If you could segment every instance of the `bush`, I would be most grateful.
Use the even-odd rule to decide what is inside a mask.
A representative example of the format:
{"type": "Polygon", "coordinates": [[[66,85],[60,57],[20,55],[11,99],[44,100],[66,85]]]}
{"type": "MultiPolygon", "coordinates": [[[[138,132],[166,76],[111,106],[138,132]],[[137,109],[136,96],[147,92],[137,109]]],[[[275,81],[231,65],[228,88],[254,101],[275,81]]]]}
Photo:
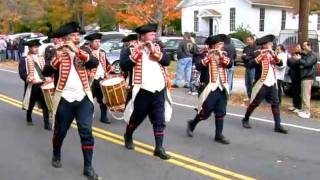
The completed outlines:
{"type": "Polygon", "coordinates": [[[243,42],[244,42],[246,38],[250,35],[252,35],[251,31],[241,25],[242,26],[237,27],[236,31],[233,33],[228,34],[233,38],[235,38],[241,40],[243,42]]]}

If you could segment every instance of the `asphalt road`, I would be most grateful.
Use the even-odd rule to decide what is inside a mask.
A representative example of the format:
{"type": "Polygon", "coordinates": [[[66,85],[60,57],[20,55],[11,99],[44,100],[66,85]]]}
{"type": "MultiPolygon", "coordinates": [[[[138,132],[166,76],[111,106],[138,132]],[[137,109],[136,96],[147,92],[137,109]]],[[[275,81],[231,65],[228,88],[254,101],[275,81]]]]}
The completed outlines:
{"type": "MultiPolygon", "coordinates": [[[[103,179],[112,180],[130,179],[135,180],[175,180],[186,179],[194,180],[217,179],[246,179],[285,180],[314,180],[319,179],[320,159],[320,145],[319,141],[320,123],[315,120],[303,120],[293,116],[282,116],[283,122],[289,131],[288,135],[278,134],[273,132],[272,116],[270,111],[253,113],[252,129],[248,130],[241,127],[240,121],[245,109],[241,107],[228,107],[228,113],[226,117],[224,134],[231,140],[231,145],[221,145],[213,141],[214,125],[212,119],[202,123],[197,127],[194,138],[188,138],[185,133],[186,127],[186,121],[194,117],[195,112],[192,108],[196,106],[197,98],[187,95],[184,89],[176,89],[172,95],[175,102],[173,118],[167,125],[165,141],[165,146],[174,158],[168,161],[163,161],[152,156],[154,140],[150,123],[147,119],[138,129],[134,135],[137,146],[136,151],[128,151],[123,146],[122,135],[125,129],[125,123],[112,119],[112,125],[106,125],[98,122],[99,113],[95,114],[94,130],[96,145],[94,161],[95,169],[103,179]]],[[[51,142],[52,132],[43,130],[43,123],[39,111],[35,111],[33,118],[36,126],[27,126],[25,120],[25,112],[21,110],[21,103],[23,88],[23,83],[14,71],[6,71],[2,68],[0,74],[0,180],[58,180],[62,179],[71,180],[86,179],[81,175],[83,163],[77,131],[74,127],[70,129],[63,146],[62,158],[63,168],[59,169],[52,168],[50,164],[51,158],[51,142]]]]}

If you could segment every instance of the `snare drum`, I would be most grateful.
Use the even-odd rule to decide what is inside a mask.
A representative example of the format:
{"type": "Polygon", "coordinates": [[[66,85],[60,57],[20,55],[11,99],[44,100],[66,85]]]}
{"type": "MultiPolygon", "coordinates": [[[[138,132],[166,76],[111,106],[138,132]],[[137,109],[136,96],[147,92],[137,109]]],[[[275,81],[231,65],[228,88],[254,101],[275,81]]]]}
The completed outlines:
{"type": "Polygon", "coordinates": [[[123,112],[125,108],[126,96],[126,83],[124,78],[120,76],[115,76],[117,77],[111,77],[108,79],[107,79],[100,81],[100,84],[103,95],[103,102],[109,107],[111,111],[119,112],[123,112]]]}

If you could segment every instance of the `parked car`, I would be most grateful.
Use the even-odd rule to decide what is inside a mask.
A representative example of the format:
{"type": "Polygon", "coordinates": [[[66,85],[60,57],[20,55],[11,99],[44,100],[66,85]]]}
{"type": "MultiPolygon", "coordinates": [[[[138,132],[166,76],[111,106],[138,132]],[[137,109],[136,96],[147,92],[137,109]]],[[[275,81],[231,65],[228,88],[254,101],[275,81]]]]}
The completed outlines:
{"type": "Polygon", "coordinates": [[[178,37],[175,39],[170,39],[164,43],[165,45],[165,46],[164,50],[166,54],[170,57],[170,61],[171,60],[177,61],[178,60],[177,55],[177,50],[179,46],[179,45],[183,40],[183,38],[178,37]]]}
{"type": "Polygon", "coordinates": [[[107,59],[109,63],[113,66],[115,74],[116,73],[121,73],[120,62],[120,55],[123,44],[121,40],[123,39],[109,39],[106,41],[102,42],[101,48],[106,52],[107,59]]]}

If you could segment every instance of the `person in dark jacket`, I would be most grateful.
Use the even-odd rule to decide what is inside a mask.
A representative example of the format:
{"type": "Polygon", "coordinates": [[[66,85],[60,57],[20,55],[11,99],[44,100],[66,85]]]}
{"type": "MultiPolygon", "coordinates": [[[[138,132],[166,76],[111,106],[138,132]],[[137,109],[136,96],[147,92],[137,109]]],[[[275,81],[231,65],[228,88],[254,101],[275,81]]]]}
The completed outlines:
{"type": "Polygon", "coordinates": [[[316,74],[316,67],[317,59],[316,55],[312,52],[311,46],[311,42],[307,41],[308,42],[304,42],[302,48],[303,48],[303,52],[305,55],[300,59],[298,63],[300,67],[301,86],[302,98],[302,111],[298,112],[298,116],[302,118],[310,118],[311,116],[310,110],[311,90],[316,74]]]}
{"type": "Polygon", "coordinates": [[[290,91],[292,95],[292,102],[293,106],[288,108],[288,110],[297,113],[300,111],[301,111],[302,106],[301,89],[301,81],[300,72],[299,61],[303,56],[300,44],[297,44],[291,58],[289,58],[287,64],[290,69],[289,68],[289,73],[288,71],[291,81],[291,86],[290,91]]]}
{"type": "Polygon", "coordinates": [[[190,88],[191,75],[192,65],[192,59],[193,55],[197,52],[197,46],[191,41],[191,37],[190,33],[186,32],[184,35],[184,40],[180,43],[178,48],[177,51],[178,58],[177,67],[176,78],[174,82],[175,87],[180,87],[182,82],[183,76],[185,76],[185,82],[184,87],[186,88],[190,88]]]}
{"type": "Polygon", "coordinates": [[[245,74],[245,84],[248,98],[250,99],[252,91],[253,84],[255,75],[255,68],[250,68],[248,64],[249,62],[250,61],[254,59],[257,55],[257,51],[258,49],[255,43],[255,40],[253,36],[251,34],[250,36],[246,38],[246,40],[247,46],[244,48],[243,53],[241,57],[244,63],[246,69],[245,74]]]}

